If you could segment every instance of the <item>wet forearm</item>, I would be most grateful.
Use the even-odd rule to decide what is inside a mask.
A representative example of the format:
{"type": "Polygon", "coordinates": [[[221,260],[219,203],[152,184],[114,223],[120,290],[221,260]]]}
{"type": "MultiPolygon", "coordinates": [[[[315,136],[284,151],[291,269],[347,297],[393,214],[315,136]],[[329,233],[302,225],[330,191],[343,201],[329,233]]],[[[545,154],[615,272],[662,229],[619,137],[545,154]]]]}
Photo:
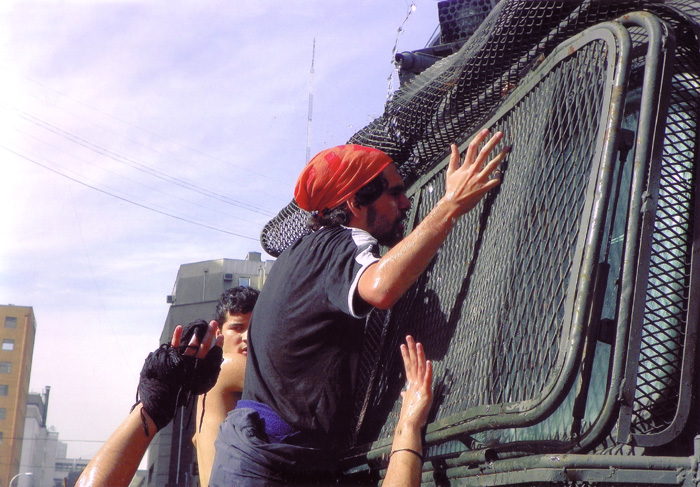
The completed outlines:
{"type": "Polygon", "coordinates": [[[372,266],[362,275],[358,288],[361,297],[372,306],[382,309],[389,309],[407,291],[425,270],[455,225],[460,214],[457,208],[444,198],[443,198],[414,230],[400,242],[386,253],[377,263],[372,266]]]}
{"type": "Polygon", "coordinates": [[[91,460],[77,481],[76,486],[81,487],[115,487],[128,486],[136,472],[141,461],[157,430],[155,425],[148,415],[144,413],[148,427],[149,435],[145,433],[141,411],[142,407],[139,403],[122,424],[105,443],[91,460]]]}
{"type": "Polygon", "coordinates": [[[399,423],[397,428],[392,445],[391,454],[383,486],[385,487],[416,486],[420,485],[420,482],[423,462],[421,457],[422,453],[422,446],[421,427],[409,423],[399,423]]]}

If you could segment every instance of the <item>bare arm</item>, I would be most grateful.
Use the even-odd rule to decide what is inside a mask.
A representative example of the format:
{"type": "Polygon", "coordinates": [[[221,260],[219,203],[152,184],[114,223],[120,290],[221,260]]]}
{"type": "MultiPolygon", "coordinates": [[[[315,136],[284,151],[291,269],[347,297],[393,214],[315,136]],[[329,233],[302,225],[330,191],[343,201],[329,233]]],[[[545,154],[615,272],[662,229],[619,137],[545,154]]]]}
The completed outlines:
{"type": "MultiPolygon", "coordinates": [[[[91,460],[77,481],[76,486],[80,487],[95,486],[128,486],[134,475],[154,435],[146,436],[141,416],[142,405],[138,404],[91,460]]],[[[149,431],[156,432],[155,424],[144,410],[144,417],[148,425],[149,431]]]]}
{"type": "Polygon", "coordinates": [[[215,443],[221,423],[225,420],[228,412],[236,407],[238,395],[242,391],[243,376],[245,369],[245,356],[238,354],[225,354],[218,380],[215,386],[207,393],[205,402],[203,396],[198,397],[196,413],[196,424],[198,428],[193,438],[196,450],[201,486],[208,487],[211,470],[215,454],[215,443]],[[204,417],[201,416],[204,409],[204,417]]]}
{"type": "Polygon", "coordinates": [[[504,135],[498,131],[479,152],[478,148],[488,135],[488,130],[483,130],[469,143],[464,162],[460,167],[460,157],[456,144],[451,146],[452,152],[446,176],[446,193],[427,216],[408,236],[387,252],[379,261],[368,268],[361,276],[358,285],[358,293],[368,304],[381,309],[388,309],[399,299],[418,278],[426,268],[461,216],[473,208],[489,190],[500,184],[500,178],[488,178],[507,154],[506,148],[487,163],[490,154],[504,135]]]}
{"type": "Polygon", "coordinates": [[[383,486],[390,487],[419,486],[421,481],[422,461],[422,429],[425,425],[432,401],[432,363],[426,360],[422,345],[415,342],[411,336],[406,337],[407,344],[400,346],[406,372],[407,388],[402,394],[403,399],[401,411],[392,446],[389,464],[383,486]]]}
{"type": "MultiPolygon", "coordinates": [[[[144,455],[157,430],[156,424],[150,417],[141,404],[137,404],[125,420],[110,437],[91,460],[83,471],[76,483],[77,487],[127,487],[133,478],[144,455]],[[148,428],[144,430],[144,420],[148,428]]],[[[190,347],[185,351],[183,355],[195,355],[198,359],[206,356],[210,348],[214,344],[212,340],[216,330],[210,326],[200,346],[195,335],[189,343],[190,347]]],[[[172,347],[179,347],[182,334],[182,328],[179,324],[174,331],[171,343],[172,347]]],[[[217,340],[216,345],[221,346],[221,340],[217,340]]]]}

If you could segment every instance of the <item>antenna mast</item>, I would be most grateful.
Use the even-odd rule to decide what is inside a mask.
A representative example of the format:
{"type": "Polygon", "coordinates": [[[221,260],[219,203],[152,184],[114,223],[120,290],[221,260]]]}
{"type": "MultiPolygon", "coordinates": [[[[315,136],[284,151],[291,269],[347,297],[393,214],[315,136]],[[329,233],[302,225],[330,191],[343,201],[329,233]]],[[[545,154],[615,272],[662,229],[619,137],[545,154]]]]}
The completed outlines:
{"type": "Polygon", "coordinates": [[[306,159],[305,157],[304,166],[310,159],[311,128],[312,126],[313,102],[313,80],[314,70],[315,48],[315,37],[313,41],[312,56],[310,74],[309,98],[308,107],[307,130],[306,159]]]}

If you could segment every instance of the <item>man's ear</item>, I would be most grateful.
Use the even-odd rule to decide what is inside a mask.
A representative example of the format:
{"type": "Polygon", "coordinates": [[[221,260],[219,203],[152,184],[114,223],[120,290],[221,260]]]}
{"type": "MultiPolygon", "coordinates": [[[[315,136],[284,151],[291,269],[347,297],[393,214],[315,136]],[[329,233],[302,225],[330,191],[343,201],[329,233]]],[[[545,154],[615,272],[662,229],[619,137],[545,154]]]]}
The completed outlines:
{"type": "Polygon", "coordinates": [[[347,206],[351,213],[354,218],[360,218],[362,213],[363,207],[359,206],[356,202],[354,195],[353,197],[347,200],[346,201],[347,206]]]}
{"type": "Polygon", "coordinates": [[[354,197],[346,201],[347,207],[350,213],[350,220],[346,224],[346,225],[365,229],[367,207],[358,205],[354,197]]]}
{"type": "Polygon", "coordinates": [[[221,320],[217,322],[216,332],[216,336],[223,336],[223,328],[224,324],[228,322],[231,318],[232,314],[230,310],[225,310],[220,318],[221,318],[221,320]]]}

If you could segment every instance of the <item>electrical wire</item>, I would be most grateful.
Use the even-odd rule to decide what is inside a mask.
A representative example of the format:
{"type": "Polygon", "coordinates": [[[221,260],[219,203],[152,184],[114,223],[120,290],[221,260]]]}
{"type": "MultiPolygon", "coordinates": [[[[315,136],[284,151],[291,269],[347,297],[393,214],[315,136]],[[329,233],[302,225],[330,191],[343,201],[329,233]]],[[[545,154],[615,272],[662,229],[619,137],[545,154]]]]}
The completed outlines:
{"type": "MultiPolygon", "coordinates": [[[[170,193],[136,180],[102,167],[88,160],[76,156],[67,152],[61,148],[53,145],[30,134],[19,133],[24,137],[49,147],[53,151],[58,151],[70,156],[74,160],[78,160],[82,162],[114,175],[114,176],[125,180],[129,182],[146,188],[149,194],[155,193],[159,193],[172,198],[179,200],[191,206],[196,206],[203,209],[221,214],[228,217],[234,218],[234,216],[215,208],[209,207],[174,194],[170,193]]],[[[235,215],[236,219],[253,224],[257,224],[258,222],[245,219],[235,215]]],[[[63,167],[59,167],[65,171],[72,172],[70,169],[63,167]]],[[[120,191],[113,188],[107,188],[115,192],[120,191]]],[[[199,196],[203,193],[197,193],[199,196]]]]}
{"type": "Polygon", "coordinates": [[[227,204],[243,208],[250,211],[267,216],[273,216],[274,213],[256,206],[219,194],[211,190],[166,174],[162,172],[144,165],[126,157],[92,143],[82,138],[68,132],[44,120],[39,119],[19,109],[5,105],[19,113],[21,118],[52,133],[117,162],[127,165],[135,169],[148,174],[156,178],[176,185],[177,186],[217,200],[227,204]]]}
{"type": "MultiPolygon", "coordinates": [[[[20,78],[35,84],[61,97],[69,100],[90,110],[101,114],[111,119],[125,124],[142,132],[156,137],[162,140],[178,146],[210,159],[255,175],[284,185],[288,187],[291,182],[278,180],[267,173],[262,173],[220,158],[215,157],[202,151],[172,140],[130,122],[87,104],[82,101],[33,79],[21,74],[17,74],[14,70],[1,64],[0,68],[16,74],[20,78]]],[[[78,116],[73,113],[68,114],[101,128],[111,132],[112,131],[93,121],[78,116]]],[[[124,137],[128,140],[144,147],[148,147],[143,144],[135,140],[124,137]]],[[[23,91],[37,100],[39,98],[25,90],[23,91]]],[[[60,109],[66,114],[65,110],[60,109]]],[[[149,147],[149,150],[155,150],[149,147]]]]}
{"type": "Polygon", "coordinates": [[[169,213],[132,200],[109,192],[100,188],[91,185],[72,177],[31,158],[17,152],[1,144],[0,147],[11,153],[43,168],[77,183],[99,192],[139,207],[177,220],[185,222],[205,228],[223,233],[255,241],[259,238],[232,232],[203,223],[169,213]]]}

